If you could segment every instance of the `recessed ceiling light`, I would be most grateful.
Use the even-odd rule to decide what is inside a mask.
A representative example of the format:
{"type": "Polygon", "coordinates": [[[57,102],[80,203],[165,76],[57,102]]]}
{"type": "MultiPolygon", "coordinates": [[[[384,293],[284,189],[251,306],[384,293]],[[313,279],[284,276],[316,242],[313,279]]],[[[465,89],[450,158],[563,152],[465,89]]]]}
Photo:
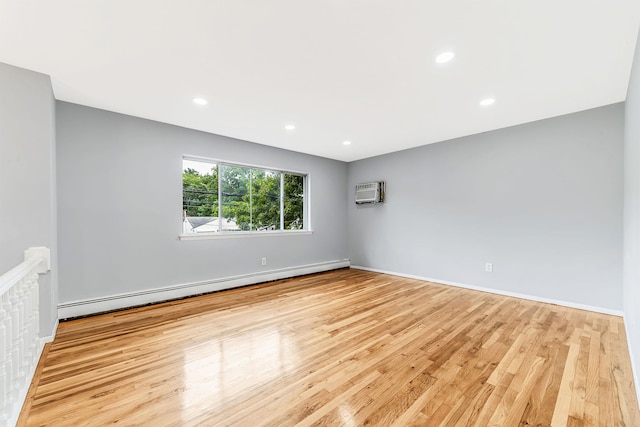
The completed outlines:
{"type": "Polygon", "coordinates": [[[347,140],[345,140],[344,142],[343,140],[343,145],[351,145],[351,141],[347,140]]]}
{"type": "Polygon", "coordinates": [[[291,131],[296,129],[296,126],[292,124],[289,124],[284,126],[285,130],[291,131]]]}
{"type": "Polygon", "coordinates": [[[192,99],[195,104],[201,105],[205,105],[209,102],[206,99],[198,97],[192,99]]]}
{"type": "Polygon", "coordinates": [[[435,58],[436,62],[442,64],[450,61],[455,57],[455,53],[450,51],[448,51],[440,54],[435,58]]]}
{"type": "Polygon", "coordinates": [[[480,105],[483,106],[489,106],[495,103],[495,99],[493,98],[487,98],[481,101],[480,100],[480,105]]]}

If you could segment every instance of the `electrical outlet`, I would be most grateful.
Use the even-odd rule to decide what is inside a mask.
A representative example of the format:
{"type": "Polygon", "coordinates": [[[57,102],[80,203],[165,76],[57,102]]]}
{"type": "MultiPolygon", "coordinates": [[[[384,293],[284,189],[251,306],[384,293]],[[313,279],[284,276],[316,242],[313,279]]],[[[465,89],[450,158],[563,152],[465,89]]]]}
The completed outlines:
{"type": "Polygon", "coordinates": [[[261,264],[262,266],[266,266],[267,264],[267,259],[268,258],[265,257],[261,258],[261,264]]]}
{"type": "Polygon", "coordinates": [[[492,263],[486,263],[485,266],[485,271],[487,272],[491,272],[493,271],[493,267],[492,263]]]}

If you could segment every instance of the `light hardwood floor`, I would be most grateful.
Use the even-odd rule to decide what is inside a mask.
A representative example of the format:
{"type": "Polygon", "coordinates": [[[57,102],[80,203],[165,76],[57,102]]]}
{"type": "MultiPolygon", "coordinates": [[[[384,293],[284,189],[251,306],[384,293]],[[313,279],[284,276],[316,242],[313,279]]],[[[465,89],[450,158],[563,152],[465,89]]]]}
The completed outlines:
{"type": "Polygon", "coordinates": [[[111,424],[155,426],[317,426],[324,425],[357,426],[640,426],[622,318],[375,273],[345,269],[61,323],[56,337],[43,359],[18,425],[34,426],[103,426],[111,424]]]}

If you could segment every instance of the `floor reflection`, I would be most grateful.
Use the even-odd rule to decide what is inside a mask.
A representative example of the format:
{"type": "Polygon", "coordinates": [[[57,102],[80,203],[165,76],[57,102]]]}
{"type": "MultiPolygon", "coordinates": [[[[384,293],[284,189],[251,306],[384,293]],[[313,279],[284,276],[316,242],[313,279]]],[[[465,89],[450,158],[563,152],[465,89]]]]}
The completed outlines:
{"type": "Polygon", "coordinates": [[[245,389],[249,390],[283,376],[292,371],[298,363],[298,351],[290,330],[275,325],[267,327],[243,332],[195,345],[184,350],[184,391],[182,395],[182,403],[184,407],[204,406],[211,410],[225,402],[227,398],[238,397],[238,393],[245,389]]]}
{"type": "Polygon", "coordinates": [[[339,406],[339,413],[341,418],[342,426],[345,427],[353,427],[357,425],[354,417],[352,408],[347,404],[343,404],[339,406]]]}

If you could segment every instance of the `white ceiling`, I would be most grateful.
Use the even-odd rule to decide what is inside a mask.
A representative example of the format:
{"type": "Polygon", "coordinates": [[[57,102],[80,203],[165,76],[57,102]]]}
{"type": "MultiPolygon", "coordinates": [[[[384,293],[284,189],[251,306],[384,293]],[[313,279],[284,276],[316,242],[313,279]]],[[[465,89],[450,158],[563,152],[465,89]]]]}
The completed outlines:
{"type": "Polygon", "coordinates": [[[339,160],[349,161],[618,102],[625,99],[640,19],[640,0],[459,0],[445,1],[423,0],[170,0],[0,0],[0,61],[50,75],[57,99],[339,160]],[[449,64],[435,64],[436,54],[452,49],[457,55],[449,64]],[[495,105],[480,108],[479,101],[492,95],[495,105]],[[196,95],[209,100],[206,106],[197,106],[191,101],[196,95]],[[285,124],[296,124],[294,132],[284,130],[285,124]]]}

